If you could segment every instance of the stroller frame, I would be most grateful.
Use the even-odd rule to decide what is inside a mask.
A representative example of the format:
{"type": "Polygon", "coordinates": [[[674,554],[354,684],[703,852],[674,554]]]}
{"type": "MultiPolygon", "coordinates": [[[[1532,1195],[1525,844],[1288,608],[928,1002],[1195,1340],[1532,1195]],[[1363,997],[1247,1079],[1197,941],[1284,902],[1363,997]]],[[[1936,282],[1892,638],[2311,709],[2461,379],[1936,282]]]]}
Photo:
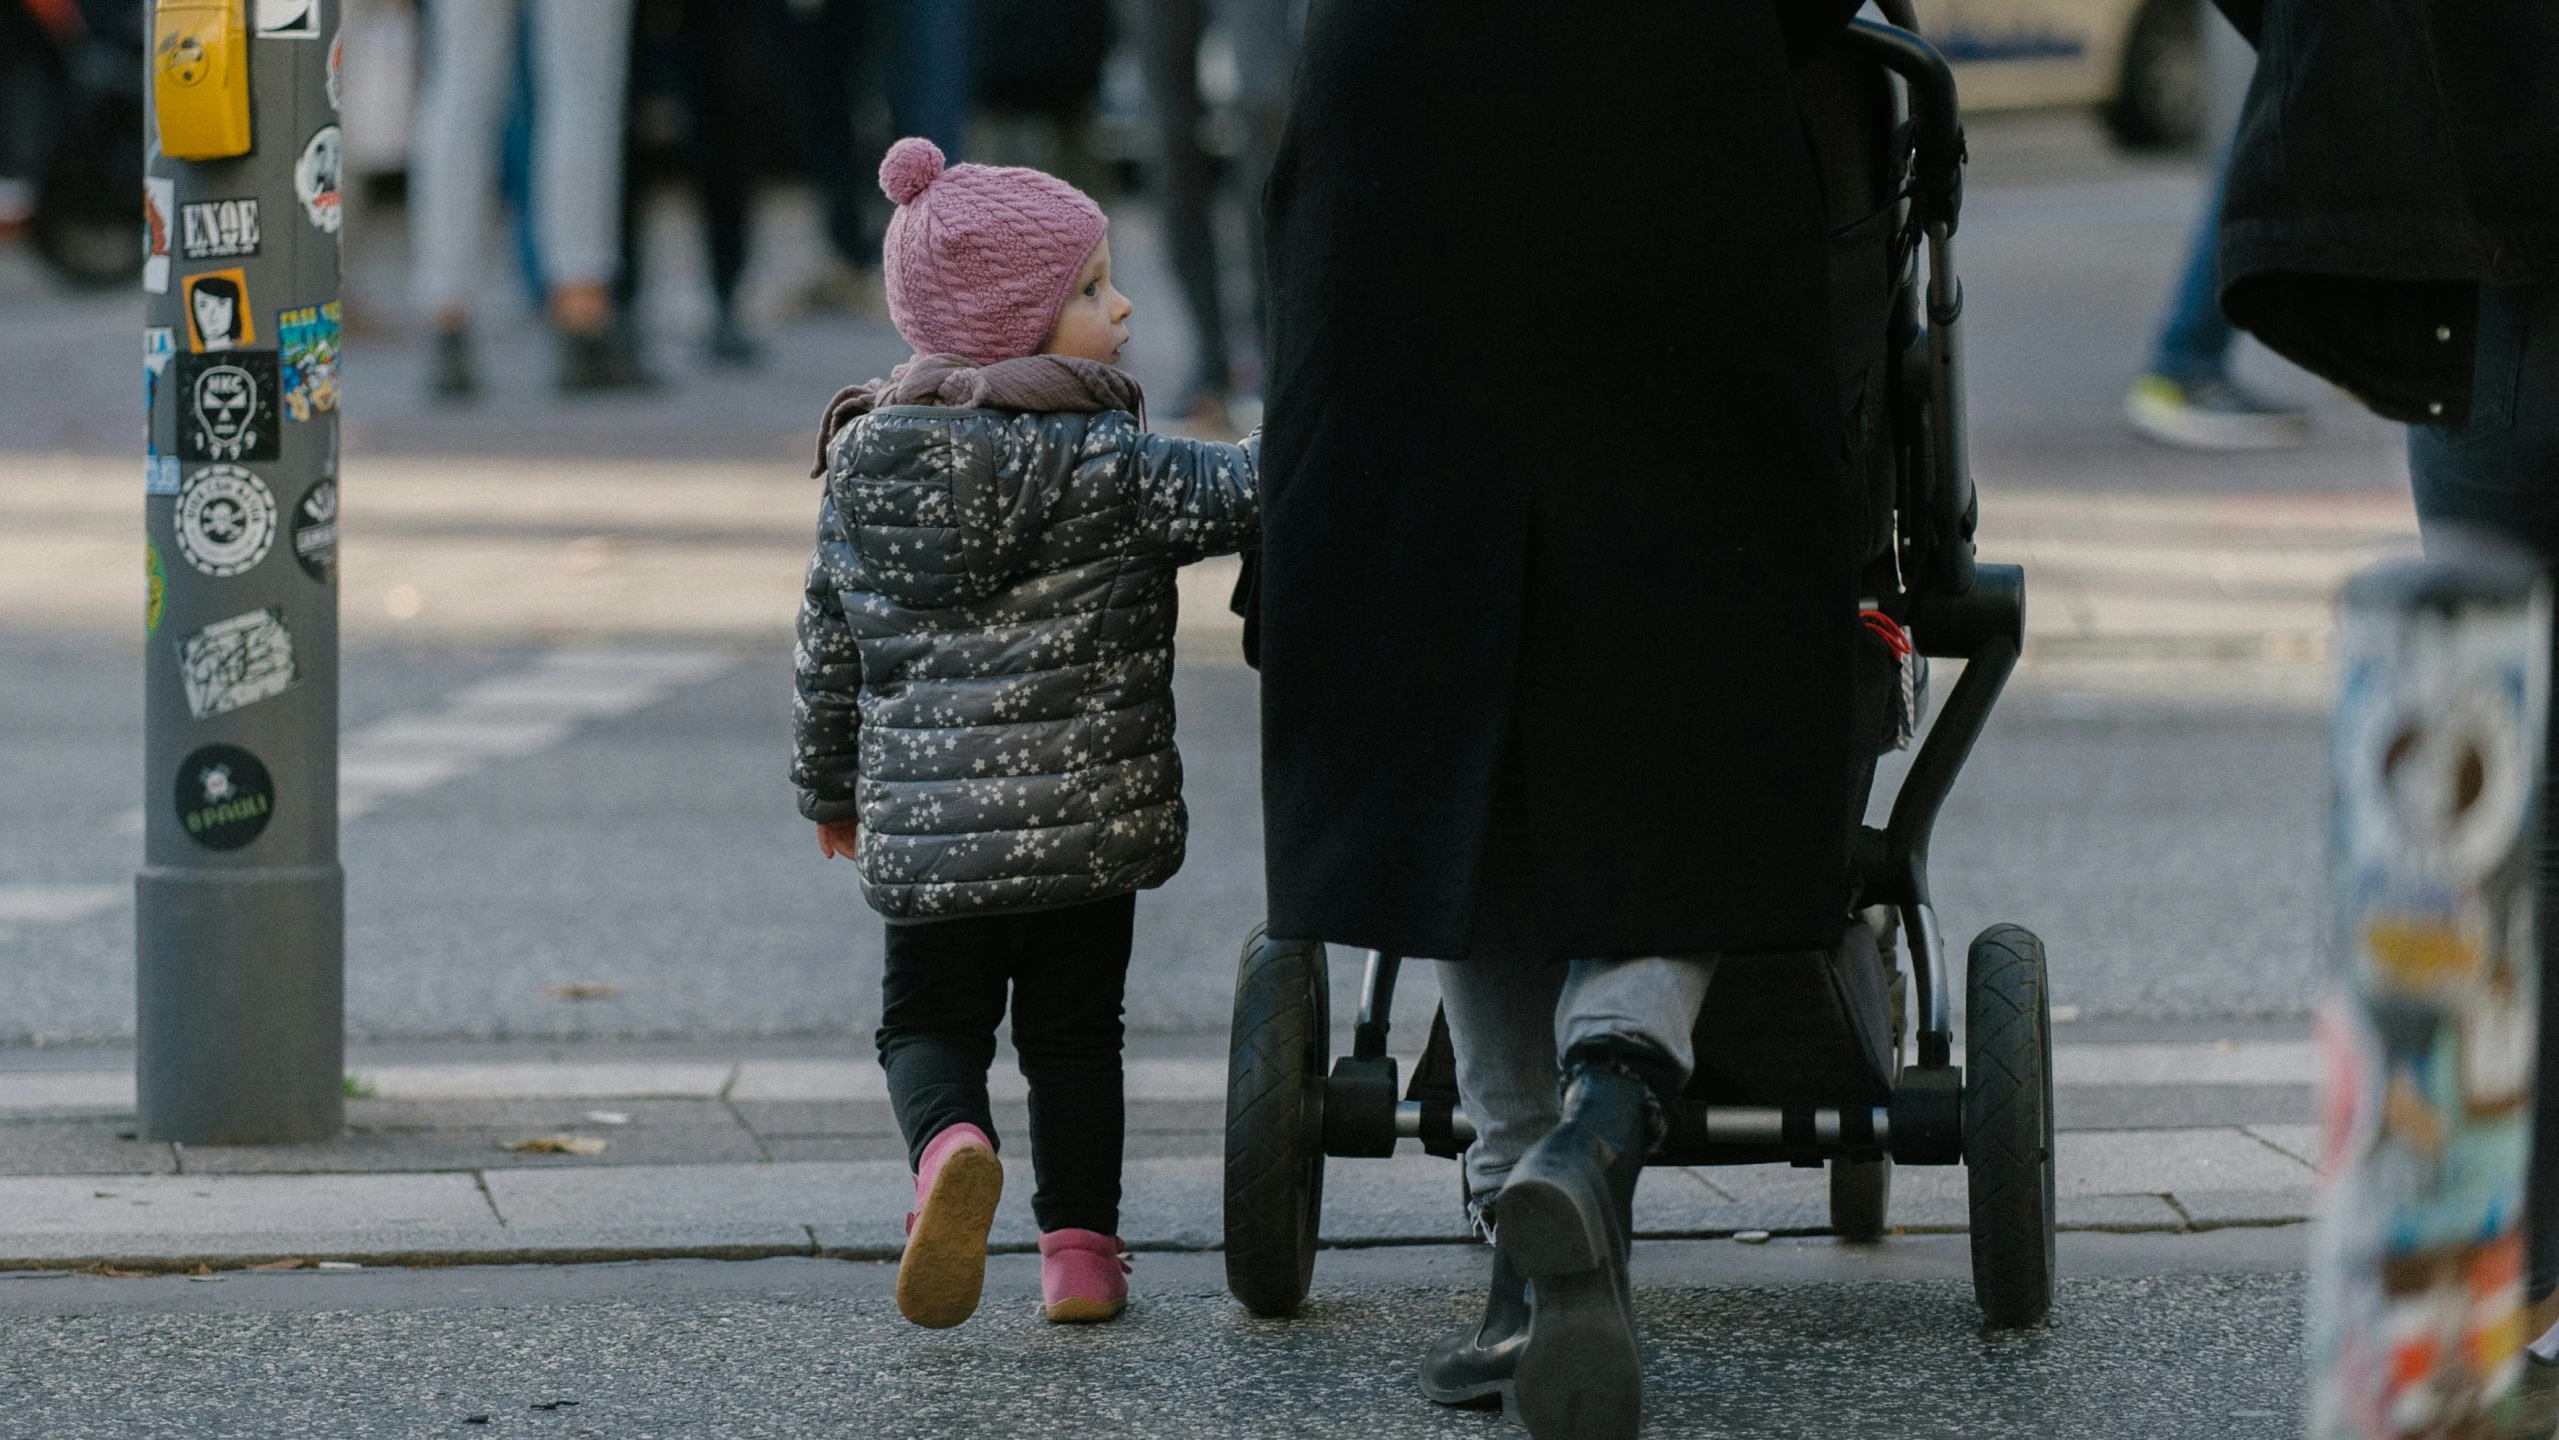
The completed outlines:
{"type": "MultiPolygon", "coordinates": [[[[1855,824],[1850,845],[1851,922],[1835,951],[1724,958],[1699,1023],[1699,1071],[1649,1164],[1829,1164],[1832,1230],[1850,1241],[1885,1233],[1891,1164],[1967,1165],[1975,1294],[1992,1325],[2035,1324],[2051,1305],[2055,1217],[2049,1012],[2041,941],[2014,925],[1985,929],[1967,954],[1967,1067],[1953,1063],[1952,969],[1931,899],[1927,860],[1935,822],[2022,652],[2023,569],[1974,561],[1977,501],[1964,450],[1960,283],[1952,259],[1965,153],[1952,75],[1944,58],[1912,31],[1906,2],[1886,7],[1895,25],[1853,20],[1841,47],[1901,81],[1882,208],[1833,232],[1835,240],[1880,219],[1891,222],[1885,439],[1891,450],[1890,544],[1870,560],[1865,587],[1925,656],[1963,659],[1964,671],[1920,745],[1882,828],[1855,824]],[[1902,1065],[1905,995],[1895,950],[1906,947],[1917,1012],[1915,1063],[1902,1065]],[[1788,1029],[1782,1042],[1755,1052],[1748,1035],[1788,1029]],[[1915,282],[1920,251],[1927,255],[1925,291],[1915,282]]],[[[1368,951],[1351,1053],[1329,1065],[1329,985],[1324,946],[1256,933],[1244,946],[1230,1049],[1225,1208],[1229,1288],[1258,1315],[1292,1314],[1310,1286],[1326,1157],[1389,1157],[1401,1138],[1454,1158],[1474,1137],[1458,1101],[1444,1013],[1403,1097],[1387,1042],[1401,956],[1368,951]]]]}

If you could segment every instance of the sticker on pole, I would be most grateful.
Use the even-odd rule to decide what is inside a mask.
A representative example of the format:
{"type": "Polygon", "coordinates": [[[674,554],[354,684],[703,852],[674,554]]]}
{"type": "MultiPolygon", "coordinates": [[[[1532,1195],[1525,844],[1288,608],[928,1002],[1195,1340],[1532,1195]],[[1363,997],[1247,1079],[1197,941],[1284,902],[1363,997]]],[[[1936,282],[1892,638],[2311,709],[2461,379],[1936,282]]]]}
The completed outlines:
{"type": "Polygon", "coordinates": [[[331,34],[327,52],[325,94],[332,112],[341,112],[343,107],[343,19],[339,29],[331,34]]]}
{"type": "Polygon", "coordinates": [[[178,822],[192,840],[210,850],[225,851],[238,849],[254,841],[270,821],[275,802],[272,782],[266,767],[249,751],[230,744],[209,744],[192,751],[179,767],[174,786],[174,808],[178,822]]]}
{"type": "Polygon", "coordinates": [[[146,540],[147,580],[146,603],[146,636],[155,635],[163,619],[167,590],[167,574],[161,555],[156,546],[146,540]]]}
{"type": "Polygon", "coordinates": [[[199,353],[231,350],[256,343],[256,335],[248,298],[245,269],[235,267],[187,276],[181,282],[183,306],[188,322],[190,350],[199,353]]]}
{"type": "Polygon", "coordinates": [[[175,183],[171,178],[146,177],[144,181],[144,205],[146,257],[143,273],[143,288],[147,293],[166,294],[170,282],[175,183]]]}
{"type": "Polygon", "coordinates": [[[277,530],[277,507],[270,490],[257,476],[237,466],[217,465],[200,468],[188,477],[178,498],[174,526],[180,551],[197,571],[217,579],[240,575],[257,565],[267,553],[277,530]]]}
{"type": "Polygon", "coordinates": [[[322,479],[308,489],[294,508],[291,541],[295,559],[310,578],[322,584],[330,583],[334,576],[338,531],[338,488],[335,479],[322,479]]]}
{"type": "Polygon", "coordinates": [[[320,34],[319,18],[320,0],[254,0],[254,21],[256,33],[260,38],[317,39],[320,34]]]}
{"type": "Polygon", "coordinates": [[[325,125],[311,136],[294,167],[295,191],[312,226],[326,233],[337,234],[341,226],[342,137],[339,125],[325,125]]]}
{"type": "MultiPolygon", "coordinates": [[[[173,327],[146,327],[144,333],[146,456],[156,461],[159,457],[154,436],[156,415],[156,397],[159,380],[175,352],[173,327]]],[[[175,476],[173,468],[169,476],[169,493],[175,493],[175,476]]]]}
{"type": "Polygon", "coordinates": [[[337,409],[339,396],[338,364],[341,330],[341,302],[333,302],[277,312],[277,329],[284,411],[289,422],[307,422],[316,414],[337,409]]]}
{"type": "Polygon", "coordinates": [[[181,254],[189,261],[256,256],[260,249],[259,201],[253,196],[235,199],[187,203],[181,207],[181,254]]]}
{"type": "Polygon", "coordinates": [[[182,355],[177,358],[180,457],[196,461],[272,461],[278,457],[277,395],[280,387],[278,357],[275,351],[237,351],[218,355],[182,355]]]}
{"type": "Polygon", "coordinates": [[[192,718],[204,720],[288,691],[299,680],[292,640],[279,607],[268,607],[214,623],[175,642],[180,673],[192,718]]]}

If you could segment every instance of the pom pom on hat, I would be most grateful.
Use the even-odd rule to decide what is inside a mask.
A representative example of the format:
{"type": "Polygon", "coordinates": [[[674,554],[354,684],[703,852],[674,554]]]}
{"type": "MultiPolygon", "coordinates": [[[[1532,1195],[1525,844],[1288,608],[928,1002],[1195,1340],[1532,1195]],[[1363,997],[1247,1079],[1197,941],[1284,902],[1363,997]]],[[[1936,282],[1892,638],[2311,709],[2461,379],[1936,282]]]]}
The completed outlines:
{"type": "Polygon", "coordinates": [[[935,144],[918,136],[897,140],[884,157],[879,173],[880,186],[895,205],[908,205],[945,172],[945,156],[935,144]]]}
{"type": "Polygon", "coordinates": [[[963,163],[947,166],[943,152],[926,138],[907,137],[890,147],[879,172],[882,189],[897,205],[883,240],[884,287],[892,322],[919,354],[951,353],[985,364],[1035,353],[1048,336],[1081,268],[1107,231],[1107,219],[1098,205],[1066,181],[1036,170],[963,163]]]}

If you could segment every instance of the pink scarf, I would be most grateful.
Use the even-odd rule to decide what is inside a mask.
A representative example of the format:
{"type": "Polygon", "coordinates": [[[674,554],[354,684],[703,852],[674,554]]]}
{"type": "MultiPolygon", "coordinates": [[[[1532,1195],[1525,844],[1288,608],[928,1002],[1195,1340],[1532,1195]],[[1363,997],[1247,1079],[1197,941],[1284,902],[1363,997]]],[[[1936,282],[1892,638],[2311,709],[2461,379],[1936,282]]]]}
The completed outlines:
{"type": "Polygon", "coordinates": [[[825,475],[829,442],[845,423],[890,404],[996,409],[1034,413],[1128,411],[1143,421],[1144,397],[1140,383],[1120,369],[1086,359],[1039,353],[982,366],[957,354],[917,355],[891,372],[888,378],[845,388],[829,401],[822,420],[813,478],[825,475]]]}

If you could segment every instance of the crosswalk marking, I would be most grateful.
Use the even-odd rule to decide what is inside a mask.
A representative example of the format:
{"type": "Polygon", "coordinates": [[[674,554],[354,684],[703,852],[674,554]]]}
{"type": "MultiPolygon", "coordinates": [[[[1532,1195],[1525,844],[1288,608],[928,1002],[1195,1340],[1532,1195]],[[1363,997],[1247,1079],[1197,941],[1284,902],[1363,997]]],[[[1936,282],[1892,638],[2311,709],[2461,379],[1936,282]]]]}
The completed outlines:
{"type": "MultiPolygon", "coordinates": [[[[341,823],[367,816],[390,799],[412,796],[479,770],[490,761],[525,757],[568,740],[580,726],[632,713],[668,698],[677,689],[712,678],[736,662],[733,651],[704,647],[580,647],[552,651],[525,668],[478,681],[454,691],[435,709],[398,712],[344,734],[340,740],[339,811],[341,823]]],[[[129,884],[0,885],[0,933],[14,925],[77,923],[131,901],[129,884]]],[[[137,807],[119,814],[111,824],[120,833],[141,834],[145,822],[137,807]]]]}

